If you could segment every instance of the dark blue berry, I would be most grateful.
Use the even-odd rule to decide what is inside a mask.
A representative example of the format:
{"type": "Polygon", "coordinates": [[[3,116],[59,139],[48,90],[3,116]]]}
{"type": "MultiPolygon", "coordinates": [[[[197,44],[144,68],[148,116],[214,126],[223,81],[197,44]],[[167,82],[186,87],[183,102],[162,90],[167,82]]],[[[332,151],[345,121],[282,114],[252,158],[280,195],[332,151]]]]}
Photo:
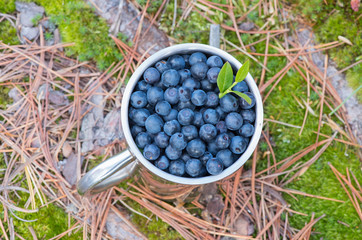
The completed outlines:
{"type": "Polygon", "coordinates": [[[168,158],[164,156],[162,156],[157,160],[155,162],[155,166],[160,169],[162,170],[166,170],[169,166],[170,162],[168,158]]]}
{"type": "Polygon", "coordinates": [[[218,112],[214,109],[209,108],[208,110],[207,108],[203,114],[203,118],[206,124],[207,123],[215,125],[219,122],[220,118],[220,116],[218,112]]]}
{"type": "Polygon", "coordinates": [[[159,115],[155,114],[152,114],[152,115],[148,117],[145,123],[145,125],[146,129],[149,133],[154,134],[161,132],[163,127],[164,123],[162,119],[159,115]]]}
{"type": "Polygon", "coordinates": [[[133,112],[132,120],[136,123],[135,124],[142,127],[145,126],[145,123],[148,118],[150,115],[149,111],[147,109],[141,108],[143,109],[135,109],[133,112]]]}
{"type": "Polygon", "coordinates": [[[218,95],[214,92],[207,92],[207,100],[205,106],[209,107],[213,107],[213,108],[217,106],[218,106],[219,102],[219,98],[218,95]]]}
{"type": "Polygon", "coordinates": [[[240,114],[239,114],[235,112],[232,112],[228,114],[225,119],[226,127],[230,130],[235,131],[240,129],[243,124],[243,120],[240,114]]]}
{"type": "Polygon", "coordinates": [[[202,177],[207,175],[207,171],[205,165],[202,165],[199,176],[197,177],[202,177]]]}
{"type": "Polygon", "coordinates": [[[205,124],[200,128],[199,133],[199,135],[201,139],[207,142],[209,142],[213,141],[217,134],[217,130],[216,130],[215,126],[214,126],[210,124],[205,124]]]}
{"type": "Polygon", "coordinates": [[[194,118],[194,113],[191,109],[187,108],[180,110],[177,117],[178,121],[181,125],[189,125],[193,122],[194,118]]]}
{"type": "Polygon", "coordinates": [[[202,62],[206,62],[207,58],[206,55],[200,52],[196,52],[192,54],[191,55],[189,58],[189,63],[191,66],[195,64],[195,63],[202,62]]]}
{"type": "Polygon", "coordinates": [[[244,81],[242,81],[238,83],[232,88],[232,90],[242,92],[248,92],[249,90],[249,88],[246,82],[244,81]]]}
{"type": "Polygon", "coordinates": [[[215,141],[211,141],[213,142],[209,142],[207,147],[208,153],[209,151],[212,155],[216,155],[217,153],[220,149],[217,148],[216,143],[215,141]]]}
{"type": "Polygon", "coordinates": [[[182,70],[178,70],[178,74],[179,72],[181,82],[182,82],[188,78],[192,77],[191,76],[191,73],[189,69],[180,69],[182,70]]]}
{"type": "Polygon", "coordinates": [[[227,132],[227,128],[225,122],[223,121],[219,121],[216,125],[217,132],[220,133],[225,133],[227,132]]]}
{"type": "Polygon", "coordinates": [[[183,134],[179,132],[174,134],[173,134],[170,139],[170,144],[174,149],[178,150],[182,150],[186,148],[187,144],[186,140],[183,134]]]}
{"type": "Polygon", "coordinates": [[[157,159],[160,155],[160,149],[154,144],[148,144],[150,145],[146,145],[143,151],[143,156],[148,160],[152,161],[157,159]]]}
{"type": "Polygon", "coordinates": [[[159,101],[165,100],[164,99],[164,92],[161,88],[157,87],[152,87],[148,89],[147,94],[147,102],[148,100],[149,104],[154,105],[159,101]]]}
{"type": "Polygon", "coordinates": [[[206,93],[202,90],[198,90],[200,89],[196,90],[192,93],[191,100],[192,103],[197,106],[203,106],[207,101],[207,97],[206,93]]]}
{"type": "Polygon", "coordinates": [[[213,158],[213,156],[210,152],[206,152],[199,158],[203,165],[206,165],[207,161],[212,158],[213,158]]]}
{"type": "Polygon", "coordinates": [[[199,139],[193,139],[195,140],[191,140],[187,145],[186,150],[187,152],[191,157],[198,158],[200,157],[205,153],[206,147],[203,141],[199,139]]]}
{"type": "Polygon", "coordinates": [[[198,159],[191,159],[186,162],[185,167],[186,173],[192,177],[197,177],[199,176],[201,172],[202,164],[200,160],[198,159]]]}
{"type": "Polygon", "coordinates": [[[185,163],[181,160],[174,160],[176,161],[171,161],[169,166],[169,170],[170,174],[177,176],[183,176],[185,173],[185,163]]]}
{"type": "Polygon", "coordinates": [[[147,133],[145,132],[142,132],[138,133],[138,134],[135,139],[135,142],[138,147],[143,149],[146,145],[151,144],[152,140],[151,136],[147,133]]]}
{"type": "Polygon", "coordinates": [[[243,109],[250,109],[255,106],[256,102],[256,100],[254,96],[251,92],[245,92],[246,95],[250,97],[252,101],[251,104],[247,103],[243,98],[240,98],[240,107],[243,109]]]}
{"type": "Polygon", "coordinates": [[[188,108],[192,110],[195,110],[196,106],[190,101],[185,101],[187,102],[179,102],[177,106],[177,110],[179,110],[179,111],[183,109],[188,108]]]}
{"type": "Polygon", "coordinates": [[[255,121],[256,115],[254,111],[252,110],[242,110],[240,113],[243,118],[244,122],[247,123],[253,123],[255,121]]]}
{"type": "Polygon", "coordinates": [[[185,162],[186,162],[190,159],[192,158],[186,153],[183,153],[180,158],[182,160],[185,162]]]}
{"type": "Polygon", "coordinates": [[[182,57],[183,57],[185,62],[185,66],[186,68],[190,68],[189,60],[190,56],[191,55],[189,55],[185,54],[187,55],[182,55],[182,57]]]}
{"type": "Polygon", "coordinates": [[[153,84],[159,81],[160,79],[160,72],[155,68],[151,67],[147,69],[146,69],[143,75],[144,80],[148,83],[151,84],[153,84]]]}
{"type": "Polygon", "coordinates": [[[254,126],[249,123],[245,123],[239,130],[239,134],[242,136],[247,138],[252,136],[253,135],[255,130],[254,127],[254,126]]]}
{"type": "Polygon", "coordinates": [[[218,148],[219,149],[224,149],[228,148],[231,142],[231,137],[226,133],[222,133],[218,135],[215,140],[216,145],[218,148]]]}
{"type": "Polygon", "coordinates": [[[171,109],[170,113],[162,118],[166,121],[176,120],[177,119],[178,111],[175,109],[171,109]]]}
{"type": "Polygon", "coordinates": [[[196,79],[204,79],[207,75],[209,69],[205,62],[198,62],[194,64],[191,67],[190,72],[191,70],[191,75],[196,79]]]}
{"type": "Polygon", "coordinates": [[[170,63],[169,63],[166,61],[164,60],[162,60],[158,62],[155,65],[156,69],[161,73],[165,72],[167,70],[171,69],[171,67],[170,63]]]}
{"type": "Polygon", "coordinates": [[[168,69],[170,70],[167,70],[162,74],[161,81],[164,86],[168,88],[169,87],[174,87],[178,85],[180,80],[180,76],[178,72],[177,71],[173,69],[168,69]]]}
{"type": "Polygon", "coordinates": [[[172,136],[174,133],[179,132],[180,132],[181,128],[181,127],[178,121],[176,120],[172,120],[167,122],[163,125],[164,131],[168,136],[172,136]]]}
{"type": "Polygon", "coordinates": [[[133,127],[132,125],[131,132],[131,133],[134,138],[140,133],[145,131],[146,130],[142,127],[135,125],[133,127]]]}
{"type": "Polygon", "coordinates": [[[200,81],[201,85],[201,89],[207,92],[211,91],[215,88],[214,84],[207,80],[207,79],[203,79],[205,80],[200,81]]]}
{"type": "Polygon", "coordinates": [[[234,160],[233,155],[231,151],[227,149],[225,149],[220,151],[219,151],[216,156],[216,160],[217,159],[221,162],[222,162],[224,167],[226,168],[230,166],[234,163],[234,160]]]}
{"type": "Polygon", "coordinates": [[[207,77],[208,81],[212,83],[216,83],[217,81],[218,76],[221,69],[217,67],[214,67],[210,68],[207,72],[207,77]]]}
{"type": "Polygon", "coordinates": [[[193,125],[186,125],[188,126],[183,126],[181,130],[181,132],[184,136],[186,140],[186,141],[190,141],[198,137],[198,132],[197,128],[193,125]]]}
{"type": "Polygon", "coordinates": [[[191,100],[191,90],[188,88],[180,87],[178,90],[179,100],[182,102],[186,102],[191,100]]]}
{"type": "Polygon", "coordinates": [[[216,107],[215,110],[219,113],[220,117],[220,119],[224,119],[226,115],[226,113],[222,110],[220,105],[216,107]]]}
{"type": "Polygon", "coordinates": [[[243,153],[245,151],[248,144],[247,140],[244,138],[240,136],[236,136],[232,138],[231,141],[229,148],[234,154],[238,154],[239,155],[243,153]]]}
{"type": "Polygon", "coordinates": [[[164,99],[171,104],[177,104],[179,101],[178,89],[176,88],[167,88],[164,93],[164,99]]]}
{"type": "Polygon", "coordinates": [[[182,151],[181,150],[177,150],[175,149],[170,145],[166,147],[165,152],[166,156],[171,160],[175,160],[180,158],[182,153],[182,151]]]}
{"type": "Polygon", "coordinates": [[[216,175],[221,173],[223,170],[223,165],[221,161],[215,158],[209,159],[206,165],[207,172],[212,175],[216,175]]]}
{"type": "Polygon", "coordinates": [[[155,112],[160,115],[163,116],[165,116],[169,114],[171,110],[171,106],[169,102],[165,101],[160,101],[156,104],[155,108],[155,112]]]}
{"type": "Polygon", "coordinates": [[[236,98],[230,94],[226,94],[225,96],[220,99],[220,105],[222,110],[227,113],[232,112],[233,112],[237,111],[239,106],[239,102],[238,102],[237,98],[236,98]]]}
{"type": "Polygon", "coordinates": [[[221,68],[223,66],[223,62],[221,58],[218,56],[212,56],[208,58],[206,62],[209,67],[217,67],[221,68]]]}
{"type": "Polygon", "coordinates": [[[168,61],[173,69],[178,70],[185,68],[185,61],[183,57],[179,55],[172,55],[172,56],[168,58],[168,61]]]}
{"type": "Polygon", "coordinates": [[[193,123],[192,124],[197,127],[202,127],[200,126],[204,125],[204,121],[203,118],[202,113],[198,112],[195,112],[194,119],[193,123]]]}
{"type": "Polygon", "coordinates": [[[152,86],[145,81],[146,80],[142,80],[138,82],[136,86],[136,90],[141,91],[147,92],[147,90],[152,86]]]}
{"type": "Polygon", "coordinates": [[[200,88],[200,82],[195,80],[195,79],[190,77],[190,78],[185,79],[183,82],[182,86],[183,88],[187,88],[191,90],[191,92],[195,90],[200,88]]]}
{"type": "Polygon", "coordinates": [[[166,148],[169,144],[169,136],[164,132],[160,132],[156,134],[154,138],[155,144],[160,148],[166,148]]]}

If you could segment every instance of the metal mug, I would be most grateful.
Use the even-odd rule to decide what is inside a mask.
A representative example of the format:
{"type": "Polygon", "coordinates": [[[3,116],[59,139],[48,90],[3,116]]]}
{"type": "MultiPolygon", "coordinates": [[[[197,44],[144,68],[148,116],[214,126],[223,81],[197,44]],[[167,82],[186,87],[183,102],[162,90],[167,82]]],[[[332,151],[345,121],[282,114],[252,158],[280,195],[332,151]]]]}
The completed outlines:
{"type": "Polygon", "coordinates": [[[144,72],[149,67],[154,66],[156,62],[167,58],[172,55],[179,54],[188,54],[198,51],[205,53],[207,55],[218,55],[225,61],[230,63],[234,71],[237,71],[242,65],[239,61],[225,51],[208,45],[192,43],[188,43],[171,46],[159,51],[154,54],[144,61],[136,70],[131,77],[125,89],[121,107],[121,115],[122,127],[128,148],[114,156],[101,163],[84,175],[79,181],[77,185],[78,192],[82,195],[89,193],[97,193],[105,190],[119,183],[126,178],[132,175],[135,170],[139,166],[145,168],[155,175],[169,182],[190,185],[198,185],[211,183],[227,177],[236,171],[249,159],[257,145],[261,134],[263,119],[263,111],[262,100],[257,85],[249,72],[245,80],[249,87],[250,91],[254,94],[256,101],[256,108],[255,133],[251,138],[248,146],[246,150],[234,164],[227,168],[221,173],[217,175],[194,178],[183,177],[172,175],[155,167],[150,161],[146,160],[137,146],[131,134],[128,117],[130,97],[137,82],[141,79],[144,72]]]}

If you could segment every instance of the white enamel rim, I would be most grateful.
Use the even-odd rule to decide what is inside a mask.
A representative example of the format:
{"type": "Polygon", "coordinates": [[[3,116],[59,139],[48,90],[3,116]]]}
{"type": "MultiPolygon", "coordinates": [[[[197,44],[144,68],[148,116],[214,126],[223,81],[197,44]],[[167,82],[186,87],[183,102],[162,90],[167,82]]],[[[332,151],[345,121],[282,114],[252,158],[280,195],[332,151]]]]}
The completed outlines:
{"type": "Polygon", "coordinates": [[[190,185],[194,185],[205,184],[217,181],[227,177],[239,169],[250,157],[255,149],[260,138],[263,121],[263,111],[262,100],[257,86],[253,78],[249,73],[246,78],[247,83],[251,92],[254,94],[256,101],[256,109],[255,132],[250,141],[249,145],[246,150],[238,160],[231,166],[226,169],[219,175],[196,178],[191,178],[175,176],[165,172],[155,167],[152,163],[145,159],[135,143],[131,134],[128,118],[129,101],[132,92],[137,83],[142,77],[144,71],[149,67],[154,66],[155,63],[161,60],[166,59],[170,56],[176,54],[187,54],[198,51],[203,52],[207,54],[220,56],[224,61],[228,61],[235,70],[239,69],[242,65],[239,61],[225,51],[208,45],[192,43],[187,43],[168,47],[157,52],[144,61],[135,71],[127,84],[122,100],[121,113],[122,126],[128,146],[130,151],[143,166],[153,173],[171,182],[190,185]]]}

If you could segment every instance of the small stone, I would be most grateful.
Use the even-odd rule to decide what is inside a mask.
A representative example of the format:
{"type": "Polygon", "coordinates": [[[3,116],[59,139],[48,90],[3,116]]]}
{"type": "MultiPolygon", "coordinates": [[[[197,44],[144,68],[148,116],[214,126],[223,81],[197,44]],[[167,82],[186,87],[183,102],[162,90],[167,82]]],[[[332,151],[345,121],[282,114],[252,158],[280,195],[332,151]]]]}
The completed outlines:
{"type": "Polygon", "coordinates": [[[211,216],[216,217],[220,216],[220,213],[224,207],[224,203],[221,195],[219,194],[215,194],[217,195],[214,195],[210,202],[209,201],[206,207],[211,216]]]}
{"type": "Polygon", "coordinates": [[[42,14],[37,12],[29,11],[25,11],[20,14],[20,24],[24,27],[34,27],[35,19],[39,19],[42,18],[42,14]]]}
{"type": "Polygon", "coordinates": [[[9,91],[8,96],[13,99],[14,102],[16,102],[20,100],[21,98],[22,100],[22,96],[18,88],[15,87],[13,88],[9,91]]]}
{"type": "Polygon", "coordinates": [[[239,29],[246,31],[248,31],[252,30],[255,26],[256,25],[252,22],[246,21],[248,22],[243,22],[243,23],[239,25],[239,29]]]}
{"type": "Polygon", "coordinates": [[[43,84],[38,88],[37,97],[38,101],[43,100],[45,99],[46,95],[46,94],[49,90],[50,88],[49,84],[43,84]]]}
{"type": "Polygon", "coordinates": [[[71,154],[73,151],[73,150],[70,144],[68,144],[70,143],[66,141],[63,145],[62,149],[62,153],[64,157],[68,158],[71,154]]]}
{"type": "Polygon", "coordinates": [[[41,26],[42,24],[43,28],[49,30],[51,32],[53,32],[56,28],[56,26],[52,21],[48,20],[43,20],[45,21],[41,21],[41,26]]]}
{"type": "Polygon", "coordinates": [[[18,1],[15,2],[16,10],[19,12],[30,11],[39,13],[44,14],[44,8],[40,6],[39,6],[34,3],[33,2],[29,3],[18,1]]]}
{"type": "Polygon", "coordinates": [[[69,104],[69,100],[68,99],[65,95],[65,94],[59,91],[50,91],[49,96],[49,101],[53,104],[60,106],[64,106],[69,104]]]}
{"type": "Polygon", "coordinates": [[[238,235],[249,236],[253,234],[254,232],[254,226],[249,219],[249,218],[243,215],[240,215],[235,221],[232,228],[234,230],[232,231],[238,234],[238,235]]]}
{"type": "Polygon", "coordinates": [[[90,112],[91,113],[86,114],[84,118],[82,119],[82,123],[81,128],[80,137],[83,141],[82,145],[82,149],[81,152],[84,153],[91,151],[94,149],[94,143],[93,145],[94,140],[94,136],[93,127],[94,127],[96,123],[94,118],[94,114],[90,112]]]}
{"type": "Polygon", "coordinates": [[[106,221],[106,226],[107,232],[113,239],[122,240],[142,240],[146,239],[141,233],[137,231],[135,227],[131,227],[131,223],[127,222],[127,218],[120,218],[116,213],[111,210],[108,215],[106,221]]]}
{"type": "MultiPolygon", "coordinates": [[[[71,153],[71,155],[65,160],[67,160],[65,165],[64,166],[62,173],[64,177],[68,182],[69,184],[73,186],[76,184],[77,178],[77,169],[78,159],[75,153],[71,153]]],[[[82,160],[83,160],[82,158],[80,164],[82,164],[82,160]]]]}
{"type": "Polygon", "coordinates": [[[23,42],[25,42],[25,41],[24,37],[25,38],[29,40],[34,40],[37,36],[38,38],[39,33],[39,29],[36,27],[30,27],[22,26],[21,29],[20,34],[23,42]]]}

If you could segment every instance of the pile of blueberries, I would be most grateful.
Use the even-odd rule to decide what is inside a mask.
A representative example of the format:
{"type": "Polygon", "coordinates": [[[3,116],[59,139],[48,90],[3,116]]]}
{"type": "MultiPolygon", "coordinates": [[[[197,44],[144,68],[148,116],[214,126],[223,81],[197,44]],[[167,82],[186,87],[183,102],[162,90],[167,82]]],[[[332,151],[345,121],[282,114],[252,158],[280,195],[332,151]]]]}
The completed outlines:
{"type": "Polygon", "coordinates": [[[158,168],[176,176],[191,177],[200,177],[219,174],[234,163],[247,148],[250,138],[254,134],[255,108],[255,98],[245,81],[241,82],[234,86],[233,90],[245,93],[253,100],[250,105],[243,99],[230,93],[219,99],[219,90],[216,83],[219,72],[224,63],[220,57],[214,55],[207,57],[203,52],[195,52],[190,55],[173,55],[166,60],[162,60],[145,70],[143,77],[137,84],[131,96],[129,114],[131,132],[136,144],[143,153],[143,156],[158,168]]]}

